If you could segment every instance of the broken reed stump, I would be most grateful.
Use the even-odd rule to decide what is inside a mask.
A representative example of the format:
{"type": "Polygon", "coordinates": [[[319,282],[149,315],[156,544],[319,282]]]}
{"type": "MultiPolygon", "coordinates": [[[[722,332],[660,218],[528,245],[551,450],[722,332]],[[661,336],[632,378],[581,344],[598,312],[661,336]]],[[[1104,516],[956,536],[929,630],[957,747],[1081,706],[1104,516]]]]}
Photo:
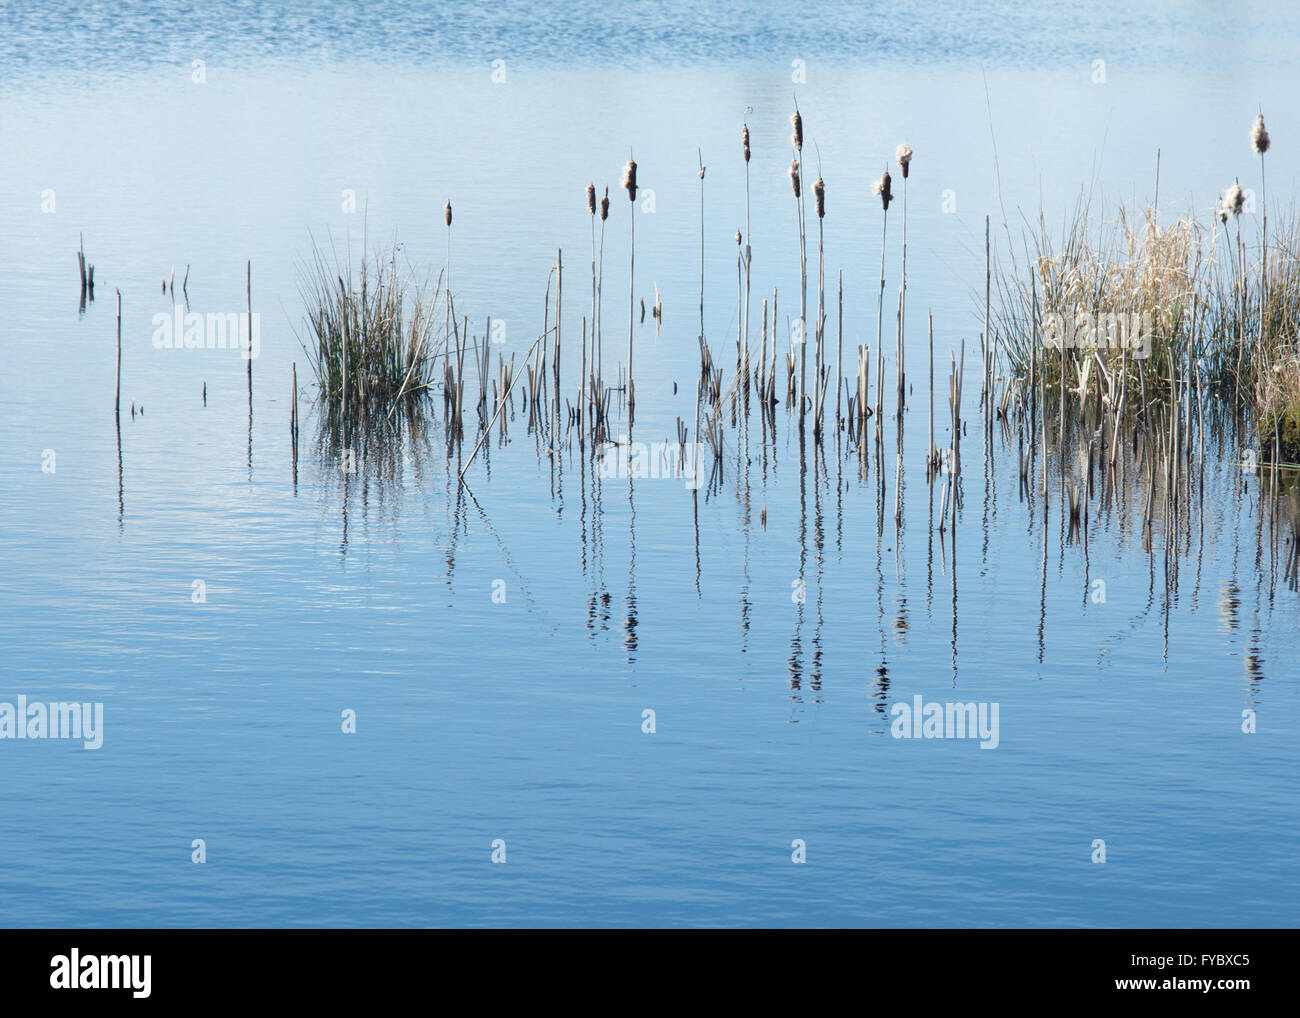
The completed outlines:
{"type": "Polygon", "coordinates": [[[246,262],[246,305],[249,342],[247,365],[247,371],[249,402],[251,408],[252,390],[252,333],[253,323],[251,308],[251,259],[246,262]]]}
{"type": "Polygon", "coordinates": [[[120,289],[116,290],[117,348],[116,386],[115,405],[115,416],[120,419],[120,392],[121,370],[121,354],[122,350],[121,339],[121,298],[120,289]]]}
{"type": "Polygon", "coordinates": [[[87,299],[94,301],[94,266],[86,261],[84,253],[84,236],[79,233],[79,249],[77,254],[79,266],[80,286],[80,302],[83,309],[87,299]]]}

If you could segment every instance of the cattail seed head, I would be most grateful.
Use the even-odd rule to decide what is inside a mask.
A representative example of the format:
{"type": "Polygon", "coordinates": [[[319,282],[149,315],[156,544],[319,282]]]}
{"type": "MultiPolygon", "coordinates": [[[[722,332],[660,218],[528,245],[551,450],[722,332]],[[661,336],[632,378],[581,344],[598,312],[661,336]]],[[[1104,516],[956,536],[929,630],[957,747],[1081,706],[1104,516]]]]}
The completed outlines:
{"type": "Polygon", "coordinates": [[[825,214],[825,189],[823,180],[819,177],[814,186],[814,193],[817,218],[824,218],[825,214]]]}
{"type": "Polygon", "coordinates": [[[445,205],[444,210],[444,215],[446,224],[449,228],[452,223],[452,207],[450,201],[448,200],[445,205]]]}
{"type": "Polygon", "coordinates": [[[801,114],[796,110],[791,119],[792,127],[792,139],[796,150],[801,151],[803,142],[803,131],[801,114]]]}
{"type": "Polygon", "coordinates": [[[600,217],[602,222],[606,221],[608,217],[610,205],[609,192],[608,187],[606,187],[600,203],[600,217]]]}
{"type": "Polygon", "coordinates": [[[750,132],[746,123],[742,128],[742,149],[745,162],[747,163],[751,160],[750,137],[750,132]]]}
{"type": "Polygon", "coordinates": [[[792,161],[789,172],[795,198],[801,197],[800,170],[800,165],[797,158],[792,161]]]}
{"type": "Polygon", "coordinates": [[[1223,201],[1223,205],[1226,210],[1234,216],[1238,216],[1242,213],[1244,206],[1244,192],[1239,183],[1235,182],[1226,192],[1223,201]]]}
{"type": "Polygon", "coordinates": [[[1270,145],[1270,138],[1261,112],[1257,117],[1252,128],[1251,139],[1254,152],[1261,155],[1267,151],[1270,145]]]}
{"type": "Polygon", "coordinates": [[[741,231],[737,230],[734,236],[734,238],[738,246],[740,245],[742,240],[742,236],[741,231]]]}
{"type": "Polygon", "coordinates": [[[622,184],[628,192],[630,201],[635,202],[637,186],[637,163],[633,160],[629,160],[624,169],[622,184]]]}
{"type": "Polygon", "coordinates": [[[873,193],[881,197],[882,203],[882,208],[886,211],[893,196],[891,186],[892,183],[890,174],[886,170],[880,179],[873,184],[873,193]]]}
{"type": "Polygon", "coordinates": [[[913,152],[909,145],[902,143],[896,148],[896,161],[901,168],[903,177],[906,179],[909,174],[909,167],[913,152]]]}
{"type": "Polygon", "coordinates": [[[594,216],[596,212],[596,193],[594,184],[589,184],[586,189],[586,200],[589,213],[594,216]]]}

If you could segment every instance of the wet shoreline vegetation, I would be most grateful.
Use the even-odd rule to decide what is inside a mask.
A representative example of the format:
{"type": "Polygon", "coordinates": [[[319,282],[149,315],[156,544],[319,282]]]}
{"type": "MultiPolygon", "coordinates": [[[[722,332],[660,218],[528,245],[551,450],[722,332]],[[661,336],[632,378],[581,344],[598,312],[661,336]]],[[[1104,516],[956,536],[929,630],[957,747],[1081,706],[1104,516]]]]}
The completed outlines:
{"type": "MultiPolygon", "coordinates": [[[[1135,509],[1145,549],[1189,550],[1198,522],[1208,456],[1240,464],[1243,475],[1258,475],[1275,555],[1291,588],[1300,569],[1300,364],[1294,339],[1300,319],[1300,221],[1289,211],[1266,225],[1262,184],[1258,237],[1242,227],[1256,196],[1235,183],[1217,198],[1209,221],[1192,210],[1161,222],[1153,204],[1102,215],[1084,192],[1057,232],[1044,213],[995,248],[992,217],[986,217],[986,274],[979,345],[938,352],[938,381],[933,321],[928,315],[929,362],[918,386],[905,363],[907,191],[914,153],[903,143],[870,192],[880,203],[881,252],[875,342],[850,349],[845,373],[842,270],[828,295],[821,227],[830,205],[822,176],[809,188],[803,166],[804,124],[797,109],[791,119],[791,238],[799,257],[798,318],[784,327],[778,313],[788,299],[777,290],[753,300],[749,239],[736,231],[736,336],[719,341],[704,332],[706,165],[699,157],[701,239],[699,360],[672,389],[695,390],[692,411],[659,446],[678,447],[667,459],[702,472],[686,485],[694,501],[721,493],[731,452],[747,480],[752,448],[775,467],[779,415],[800,446],[800,473],[829,476],[827,447],[835,448],[835,497],[842,498],[839,471],[850,461],[864,484],[873,475],[880,532],[891,506],[895,529],[903,525],[907,461],[903,428],[908,410],[928,413],[928,444],[919,458],[929,490],[931,528],[955,547],[958,513],[965,500],[961,445],[974,411],[983,417],[985,473],[991,472],[998,445],[1015,450],[1021,500],[1045,521],[1050,499],[1058,502],[1065,538],[1086,541],[1090,521],[1118,507],[1135,509]],[[890,205],[898,201],[902,263],[889,259],[890,205]],[[968,363],[979,357],[979,391],[964,396],[968,363]],[[809,211],[818,225],[815,272],[808,251],[809,211]],[[948,445],[936,440],[936,404],[948,445]],[[896,299],[885,295],[896,270],[896,299]]],[[[631,277],[624,348],[617,310],[604,307],[604,263],[610,192],[581,186],[591,227],[590,278],[579,268],[579,316],[564,315],[566,264],[561,250],[547,272],[541,329],[523,352],[494,350],[492,318],[472,321],[451,290],[453,207],[445,205],[447,264],[432,285],[403,262],[397,243],[362,257],[357,265],[315,245],[299,276],[307,326],[301,338],[319,386],[322,450],[347,473],[399,476],[404,434],[425,438],[440,395],[448,468],[456,471],[456,492],[474,496],[466,477],[475,460],[510,442],[510,425],[519,418],[554,471],[575,460],[592,485],[600,483],[599,456],[630,443],[637,423],[633,355],[639,330],[663,326],[661,298],[640,299],[631,222],[625,235],[631,277]]],[[[737,155],[746,162],[745,223],[749,221],[750,128],[743,123],[737,155]]],[[[630,159],[621,176],[630,209],[635,209],[638,166],[630,159]]],[[[1269,144],[1260,119],[1250,140],[1261,160],[1269,144]]]]}

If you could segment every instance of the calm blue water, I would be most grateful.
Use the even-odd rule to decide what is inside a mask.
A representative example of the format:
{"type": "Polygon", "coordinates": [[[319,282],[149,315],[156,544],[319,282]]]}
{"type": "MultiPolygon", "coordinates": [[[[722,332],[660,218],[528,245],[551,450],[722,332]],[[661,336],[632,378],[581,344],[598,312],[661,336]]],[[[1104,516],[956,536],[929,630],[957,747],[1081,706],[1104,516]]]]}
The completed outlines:
{"type": "MultiPolygon", "coordinates": [[[[1300,752],[1300,617],[1234,438],[1207,449],[1204,499],[1189,509],[1172,563],[1140,533],[1143,483],[1131,471],[1082,544],[1064,539],[1054,463],[1048,514],[1017,499],[1014,432],[985,447],[976,401],[985,214],[1002,249],[1041,208],[1059,218],[1086,186],[1100,208],[1152,196],[1159,147],[1161,211],[1205,210],[1232,179],[1256,186],[1246,133],[1261,104],[1272,132],[1269,195],[1294,195],[1298,17],[1284,7],[1082,4],[1029,14],[1005,4],[799,7],[566,5],[124,4],[66,13],[53,4],[19,3],[0,12],[0,305],[5,308],[0,408],[0,701],[102,701],[104,745],[0,740],[0,915],[7,926],[488,925],[1295,926],[1300,752]],[[885,492],[849,451],[804,452],[783,408],[765,447],[758,421],[727,432],[723,483],[695,499],[679,480],[597,481],[575,446],[551,457],[520,414],[474,463],[460,495],[440,416],[347,479],[319,447],[296,271],[315,239],[354,252],[396,239],[413,266],[437,276],[447,256],[442,202],[454,201],[453,288],[475,331],[490,314],[519,361],[543,326],[548,271],[563,248],[566,392],[577,388],[577,335],[590,306],[591,241],[582,188],[612,187],[604,267],[606,360],[626,345],[627,207],[617,177],[631,149],[655,211],[637,210],[636,296],[664,301],[664,327],[637,326],[637,440],[665,440],[694,415],[700,231],[698,159],[706,171],[706,332],[730,380],[737,320],[734,230],[745,227],[740,122],[750,109],[754,308],[777,287],[781,322],[797,313],[798,266],[787,124],[795,92],[806,122],[805,164],[826,177],[827,292],[844,270],[846,374],[858,342],[874,344],[880,217],[868,187],[901,139],[910,141],[908,367],[914,390],[904,433],[902,518],[895,526],[894,421],[886,429],[885,492]],[[938,440],[945,445],[948,353],[967,343],[965,473],[955,535],[931,529],[940,494],[926,486],[925,311],[935,320],[938,440]],[[233,351],[155,351],[152,318],[173,306],[159,281],[186,273],[194,311],[242,312],[247,259],[262,327],[250,416],[245,362],[233,351]],[[999,704],[999,745],[891,738],[889,707],[916,697],[999,704]],[[123,415],[119,440],[113,417],[116,289],[123,297],[123,415]],[[78,238],[96,267],[97,301],[77,313],[78,238]],[[295,362],[303,423],[296,479],[287,422],[295,362]]],[[[900,240],[891,215],[887,276],[896,287],[900,240]]]]}

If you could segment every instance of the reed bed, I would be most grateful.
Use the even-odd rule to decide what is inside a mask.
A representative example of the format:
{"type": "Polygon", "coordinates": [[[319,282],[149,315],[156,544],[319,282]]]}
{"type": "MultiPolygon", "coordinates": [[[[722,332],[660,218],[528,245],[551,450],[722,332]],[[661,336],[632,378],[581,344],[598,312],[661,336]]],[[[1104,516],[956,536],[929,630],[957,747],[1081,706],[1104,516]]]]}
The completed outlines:
{"type": "Polygon", "coordinates": [[[426,395],[437,378],[435,363],[439,355],[434,314],[440,304],[447,304],[447,323],[452,323],[451,302],[443,300],[442,277],[432,286],[418,279],[408,267],[398,262],[400,246],[396,243],[369,256],[363,254],[355,267],[349,255],[341,258],[336,248],[322,249],[313,239],[312,256],[298,268],[299,290],[305,309],[305,334],[298,335],[330,412],[355,416],[378,411],[389,412],[394,404],[426,395]]]}

